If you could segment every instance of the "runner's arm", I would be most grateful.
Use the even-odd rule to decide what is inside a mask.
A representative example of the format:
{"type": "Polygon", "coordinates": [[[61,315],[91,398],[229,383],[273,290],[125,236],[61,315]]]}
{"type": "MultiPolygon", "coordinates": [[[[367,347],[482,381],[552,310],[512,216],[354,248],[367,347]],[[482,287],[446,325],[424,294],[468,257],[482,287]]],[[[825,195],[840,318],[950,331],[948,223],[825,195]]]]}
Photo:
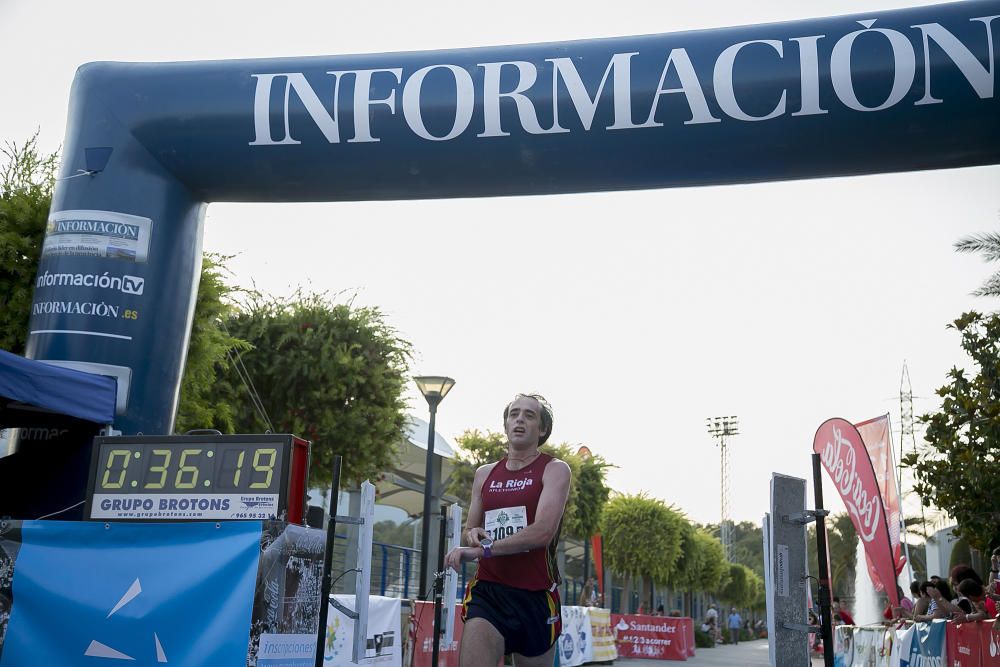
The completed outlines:
{"type": "Polygon", "coordinates": [[[534,549],[545,547],[551,542],[559,528],[568,496],[571,476],[570,467],[563,461],[554,458],[545,468],[542,479],[543,485],[535,515],[535,521],[522,530],[504,539],[495,541],[492,548],[493,556],[499,556],[520,553],[534,549]]]}
{"type": "Polygon", "coordinates": [[[462,534],[462,545],[476,547],[480,546],[480,538],[486,535],[483,525],[482,497],[481,492],[484,482],[495,464],[486,464],[479,467],[475,472],[472,492],[465,527],[462,534]]]}

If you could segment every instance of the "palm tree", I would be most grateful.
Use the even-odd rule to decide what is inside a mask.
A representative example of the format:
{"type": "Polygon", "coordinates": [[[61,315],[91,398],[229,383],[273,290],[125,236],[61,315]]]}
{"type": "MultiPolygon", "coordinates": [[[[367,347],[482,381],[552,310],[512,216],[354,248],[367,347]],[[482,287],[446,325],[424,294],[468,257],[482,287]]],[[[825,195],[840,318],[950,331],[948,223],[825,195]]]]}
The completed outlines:
{"type": "MultiPolygon", "coordinates": [[[[995,262],[1000,261],[1000,232],[976,234],[962,238],[954,244],[957,252],[966,253],[974,253],[982,255],[983,259],[988,262],[995,262]]],[[[1000,271],[997,271],[986,280],[981,287],[971,293],[975,296],[994,297],[1000,297],[1000,271]]]]}

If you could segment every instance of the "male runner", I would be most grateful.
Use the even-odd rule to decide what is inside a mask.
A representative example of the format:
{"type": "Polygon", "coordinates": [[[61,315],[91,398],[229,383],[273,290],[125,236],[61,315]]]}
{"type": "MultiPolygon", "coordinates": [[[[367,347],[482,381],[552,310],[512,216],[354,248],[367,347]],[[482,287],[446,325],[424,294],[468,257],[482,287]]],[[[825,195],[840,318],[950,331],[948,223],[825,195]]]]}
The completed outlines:
{"type": "Polygon", "coordinates": [[[446,555],[446,565],[458,570],[462,561],[480,560],[476,575],[468,584],[463,606],[464,629],[460,650],[460,667],[496,667],[505,653],[513,655],[515,667],[551,667],[561,627],[561,611],[557,587],[560,580],[554,558],[570,483],[569,465],[538,450],[552,432],[552,411],[542,396],[518,394],[504,411],[504,426],[508,441],[508,453],[501,461],[480,466],[476,472],[463,542],[468,546],[455,548],[446,555]]]}

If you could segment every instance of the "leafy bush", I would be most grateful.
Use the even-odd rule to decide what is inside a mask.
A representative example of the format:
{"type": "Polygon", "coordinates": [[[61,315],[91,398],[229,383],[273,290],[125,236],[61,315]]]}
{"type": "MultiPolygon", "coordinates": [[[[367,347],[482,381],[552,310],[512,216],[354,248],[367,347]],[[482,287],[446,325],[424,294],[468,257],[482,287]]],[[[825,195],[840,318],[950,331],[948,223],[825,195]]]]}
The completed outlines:
{"type": "Polygon", "coordinates": [[[696,648],[715,648],[715,643],[714,639],[710,633],[702,631],[699,627],[695,627],[695,644],[696,648]]]}

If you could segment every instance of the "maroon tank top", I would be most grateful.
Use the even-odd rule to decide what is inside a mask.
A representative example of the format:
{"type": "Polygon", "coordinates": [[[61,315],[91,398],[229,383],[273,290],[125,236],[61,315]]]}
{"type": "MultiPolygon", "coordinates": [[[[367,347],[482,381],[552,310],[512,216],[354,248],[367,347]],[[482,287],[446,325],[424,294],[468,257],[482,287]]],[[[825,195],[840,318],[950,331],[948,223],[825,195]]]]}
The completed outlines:
{"type": "MultiPolygon", "coordinates": [[[[481,498],[484,515],[484,526],[494,540],[499,541],[533,523],[543,486],[542,480],[545,467],[554,458],[546,454],[541,454],[527,466],[517,471],[508,471],[506,457],[494,466],[482,486],[481,498]]],[[[555,559],[555,551],[562,524],[549,545],[526,552],[480,559],[477,574],[478,579],[500,583],[524,590],[549,590],[560,581],[555,559]]]]}

